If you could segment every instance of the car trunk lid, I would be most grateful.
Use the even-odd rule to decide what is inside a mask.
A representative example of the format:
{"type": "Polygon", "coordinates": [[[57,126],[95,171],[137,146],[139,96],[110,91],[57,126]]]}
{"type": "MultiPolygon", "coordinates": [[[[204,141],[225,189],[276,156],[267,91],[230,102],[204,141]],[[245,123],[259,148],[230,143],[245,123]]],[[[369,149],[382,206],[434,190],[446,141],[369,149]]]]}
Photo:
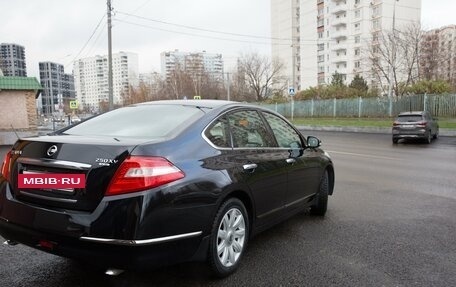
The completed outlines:
{"type": "Polygon", "coordinates": [[[11,154],[11,166],[10,181],[13,195],[17,200],[27,202],[41,206],[75,210],[88,211],[95,209],[103,197],[112,177],[121,163],[137,145],[147,140],[141,139],[125,139],[101,137],[84,137],[69,135],[61,135],[57,136],[46,136],[19,140],[13,147],[11,154]],[[18,178],[20,174],[59,174],[64,175],[81,174],[85,175],[86,183],[84,188],[19,188],[18,178]]]}

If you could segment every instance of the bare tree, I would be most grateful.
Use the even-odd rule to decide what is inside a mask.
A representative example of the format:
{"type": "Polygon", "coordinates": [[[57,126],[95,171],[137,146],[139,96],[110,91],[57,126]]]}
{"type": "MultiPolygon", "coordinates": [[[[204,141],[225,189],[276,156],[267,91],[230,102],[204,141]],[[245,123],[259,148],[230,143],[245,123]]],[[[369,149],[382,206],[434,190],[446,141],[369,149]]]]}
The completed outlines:
{"type": "Polygon", "coordinates": [[[420,45],[423,34],[420,25],[414,24],[404,27],[400,30],[377,32],[374,40],[368,51],[369,58],[372,65],[372,75],[380,84],[380,88],[385,93],[388,86],[392,84],[393,89],[395,96],[400,96],[406,91],[403,89],[418,80],[418,66],[420,51],[420,45]]]}
{"type": "Polygon", "coordinates": [[[270,61],[268,57],[259,55],[258,53],[249,53],[251,54],[241,55],[238,64],[245,75],[245,79],[248,85],[254,92],[256,100],[260,101],[268,97],[268,96],[272,91],[274,86],[285,81],[279,76],[284,66],[282,62],[277,59],[270,61]]]}

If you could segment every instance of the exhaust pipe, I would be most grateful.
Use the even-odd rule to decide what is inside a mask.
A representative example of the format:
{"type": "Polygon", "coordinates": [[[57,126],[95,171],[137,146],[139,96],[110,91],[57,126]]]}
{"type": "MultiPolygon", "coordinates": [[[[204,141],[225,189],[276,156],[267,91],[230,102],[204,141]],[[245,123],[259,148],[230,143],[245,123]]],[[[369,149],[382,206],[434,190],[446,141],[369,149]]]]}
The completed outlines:
{"type": "Polygon", "coordinates": [[[117,269],[108,269],[105,273],[106,275],[113,276],[117,276],[123,273],[124,271],[125,270],[117,269]]]}
{"type": "Polygon", "coordinates": [[[17,245],[18,243],[14,241],[10,240],[7,240],[3,242],[4,245],[13,246],[17,245]]]}

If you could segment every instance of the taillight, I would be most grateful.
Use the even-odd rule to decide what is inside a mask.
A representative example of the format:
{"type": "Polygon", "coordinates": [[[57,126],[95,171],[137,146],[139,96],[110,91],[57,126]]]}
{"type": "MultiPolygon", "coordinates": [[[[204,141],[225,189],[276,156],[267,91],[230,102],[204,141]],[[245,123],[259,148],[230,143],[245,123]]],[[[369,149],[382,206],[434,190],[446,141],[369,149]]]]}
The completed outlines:
{"type": "Polygon", "coordinates": [[[426,126],[426,122],[419,122],[418,121],[417,126],[421,127],[425,127],[426,126]]]}
{"type": "Polygon", "coordinates": [[[11,151],[9,151],[5,156],[2,166],[1,170],[1,174],[7,179],[9,179],[10,171],[11,155],[11,151]]]}
{"type": "Polygon", "coordinates": [[[106,194],[108,196],[136,192],[156,187],[175,181],[184,177],[184,173],[170,162],[164,158],[158,157],[131,156],[124,160],[116,172],[108,187],[106,194]]]}

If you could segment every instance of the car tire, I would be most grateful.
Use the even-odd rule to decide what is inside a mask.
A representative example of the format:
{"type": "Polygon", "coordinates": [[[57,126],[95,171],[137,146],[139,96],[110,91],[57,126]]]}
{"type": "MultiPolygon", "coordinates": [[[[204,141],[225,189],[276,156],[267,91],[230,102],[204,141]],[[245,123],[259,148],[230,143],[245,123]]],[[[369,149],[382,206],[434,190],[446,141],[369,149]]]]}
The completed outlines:
{"type": "Polygon", "coordinates": [[[398,143],[398,139],[396,138],[392,138],[392,140],[393,144],[397,144],[398,143]]]}
{"type": "Polygon", "coordinates": [[[211,234],[208,257],[209,263],[214,275],[218,277],[226,277],[235,271],[238,267],[247,245],[249,234],[249,219],[248,214],[244,205],[238,198],[230,198],[221,205],[215,217],[211,232],[211,234]]]}
{"type": "Polygon", "coordinates": [[[425,139],[427,144],[430,144],[432,141],[432,132],[430,129],[427,134],[426,139],[425,139]]]}
{"type": "Polygon", "coordinates": [[[315,204],[311,206],[310,213],[310,214],[318,216],[324,216],[327,210],[328,201],[329,187],[329,181],[328,172],[326,169],[320,182],[319,190],[316,196],[315,200],[316,200],[315,204]]]}
{"type": "Polygon", "coordinates": [[[439,135],[439,131],[438,131],[434,134],[433,139],[438,139],[439,135]]]}

